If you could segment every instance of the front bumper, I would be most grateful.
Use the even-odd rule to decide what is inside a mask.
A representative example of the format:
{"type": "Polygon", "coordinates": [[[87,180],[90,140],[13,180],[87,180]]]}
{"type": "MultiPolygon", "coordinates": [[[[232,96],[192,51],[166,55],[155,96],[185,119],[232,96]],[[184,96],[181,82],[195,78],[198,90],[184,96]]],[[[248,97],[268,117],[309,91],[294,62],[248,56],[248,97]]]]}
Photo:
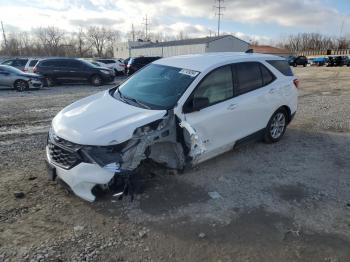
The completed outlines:
{"type": "Polygon", "coordinates": [[[28,81],[29,87],[30,88],[42,88],[43,86],[43,82],[39,80],[30,80],[28,81]]]}
{"type": "Polygon", "coordinates": [[[46,155],[48,164],[55,170],[54,172],[57,177],[62,180],[68,185],[75,195],[79,196],[83,199],[91,202],[95,200],[95,196],[92,194],[91,190],[97,185],[103,185],[108,183],[114,176],[115,172],[107,170],[103,168],[96,164],[86,163],[82,162],[72,168],[68,170],[61,167],[57,165],[51,160],[48,147],[47,145],[46,150],[46,155]]]}

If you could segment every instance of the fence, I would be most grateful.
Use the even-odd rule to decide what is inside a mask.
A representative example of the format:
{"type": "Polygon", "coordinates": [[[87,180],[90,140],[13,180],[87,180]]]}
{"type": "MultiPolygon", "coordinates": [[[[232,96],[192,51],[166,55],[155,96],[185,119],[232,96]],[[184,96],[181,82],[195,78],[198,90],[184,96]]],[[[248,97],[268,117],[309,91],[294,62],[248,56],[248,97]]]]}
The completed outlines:
{"type": "Polygon", "coordinates": [[[350,49],[340,49],[336,50],[314,50],[304,51],[298,52],[298,55],[311,56],[319,56],[336,55],[350,55],[350,49]]]}

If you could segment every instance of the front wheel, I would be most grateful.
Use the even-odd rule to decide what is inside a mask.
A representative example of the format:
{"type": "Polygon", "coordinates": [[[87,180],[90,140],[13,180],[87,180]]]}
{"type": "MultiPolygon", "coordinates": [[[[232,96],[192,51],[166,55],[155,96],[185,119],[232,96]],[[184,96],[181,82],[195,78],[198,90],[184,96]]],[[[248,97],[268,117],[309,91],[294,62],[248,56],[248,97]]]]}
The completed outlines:
{"type": "Polygon", "coordinates": [[[27,82],[23,80],[18,80],[14,83],[14,87],[17,91],[22,92],[29,89],[29,86],[27,82]]]}
{"type": "Polygon", "coordinates": [[[265,142],[270,143],[274,143],[279,141],[283,136],[286,130],[287,124],[287,114],[285,110],[283,109],[279,109],[274,113],[270,119],[266,128],[265,129],[265,133],[264,138],[265,142]]]}
{"type": "Polygon", "coordinates": [[[96,86],[100,86],[102,83],[102,78],[98,75],[93,75],[90,80],[92,85],[96,86]]]}

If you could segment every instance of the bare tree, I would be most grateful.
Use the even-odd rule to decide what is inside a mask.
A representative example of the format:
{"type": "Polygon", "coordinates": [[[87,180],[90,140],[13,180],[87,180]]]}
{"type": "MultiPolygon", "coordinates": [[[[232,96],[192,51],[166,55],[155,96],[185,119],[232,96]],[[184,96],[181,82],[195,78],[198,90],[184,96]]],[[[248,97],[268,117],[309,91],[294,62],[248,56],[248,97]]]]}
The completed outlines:
{"type": "Polygon", "coordinates": [[[87,36],[88,40],[90,43],[95,49],[98,57],[103,57],[106,50],[110,51],[111,47],[116,40],[119,39],[119,32],[114,30],[103,27],[102,27],[93,26],[88,28],[87,32],[87,36]]]}
{"type": "Polygon", "coordinates": [[[64,31],[52,26],[44,28],[41,27],[38,29],[36,34],[39,41],[41,45],[46,52],[47,55],[60,55],[61,51],[59,46],[63,44],[64,36],[65,38],[65,33],[64,31]]]}

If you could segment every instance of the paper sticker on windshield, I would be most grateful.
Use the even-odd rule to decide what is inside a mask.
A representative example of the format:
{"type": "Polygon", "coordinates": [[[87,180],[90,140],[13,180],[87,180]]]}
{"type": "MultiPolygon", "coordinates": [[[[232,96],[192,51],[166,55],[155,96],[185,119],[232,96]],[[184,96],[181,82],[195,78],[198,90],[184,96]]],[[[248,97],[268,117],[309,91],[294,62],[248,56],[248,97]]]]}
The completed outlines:
{"type": "Polygon", "coordinates": [[[192,70],[187,69],[183,69],[178,73],[182,74],[187,75],[191,77],[196,77],[199,73],[199,72],[192,70]]]}

